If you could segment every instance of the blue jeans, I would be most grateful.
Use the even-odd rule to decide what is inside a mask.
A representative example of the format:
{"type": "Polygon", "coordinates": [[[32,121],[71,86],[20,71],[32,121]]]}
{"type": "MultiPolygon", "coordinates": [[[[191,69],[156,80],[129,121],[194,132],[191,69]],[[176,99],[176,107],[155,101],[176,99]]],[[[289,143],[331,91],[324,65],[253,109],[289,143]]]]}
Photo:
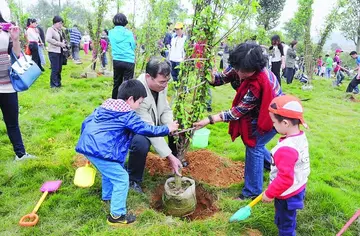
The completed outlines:
{"type": "Polygon", "coordinates": [[[336,74],[336,83],[338,86],[341,82],[342,84],[342,82],[345,77],[342,71],[339,70],[336,74]]]}
{"type": "Polygon", "coordinates": [[[325,78],[326,76],[326,78],[330,78],[331,76],[331,72],[332,68],[326,68],[325,78]]]}
{"type": "Polygon", "coordinates": [[[275,208],[275,224],[277,225],[278,229],[278,235],[281,236],[295,236],[296,234],[296,227],[297,209],[303,209],[304,205],[305,192],[305,188],[304,190],[297,194],[287,199],[279,199],[275,198],[274,202],[275,208]]]}
{"type": "Polygon", "coordinates": [[[171,61],[172,71],[171,69],[171,74],[174,82],[177,82],[178,81],[178,77],[180,69],[177,68],[176,70],[175,68],[180,65],[180,62],[175,62],[171,61]]]}
{"type": "Polygon", "coordinates": [[[244,189],[243,187],[242,193],[244,197],[252,197],[257,196],[262,193],[263,181],[263,173],[264,165],[269,166],[271,162],[271,158],[270,153],[265,146],[277,133],[274,128],[266,134],[260,135],[256,130],[255,133],[257,140],[255,147],[251,147],[246,144],[245,168],[244,189]]]}
{"type": "Polygon", "coordinates": [[[72,53],[72,58],[75,60],[80,60],[79,53],[80,47],[79,43],[71,43],[72,53]]]}
{"type": "Polygon", "coordinates": [[[126,214],[126,203],[129,187],[129,176],[127,172],[121,164],[117,162],[108,161],[106,160],[86,155],[86,158],[98,169],[102,176],[102,200],[111,200],[110,209],[111,214],[116,217],[121,215],[126,214]]]}
{"type": "Polygon", "coordinates": [[[40,57],[41,65],[46,65],[46,62],[44,54],[44,48],[43,44],[41,47],[39,44],[38,48],[39,56],[40,57]]]}

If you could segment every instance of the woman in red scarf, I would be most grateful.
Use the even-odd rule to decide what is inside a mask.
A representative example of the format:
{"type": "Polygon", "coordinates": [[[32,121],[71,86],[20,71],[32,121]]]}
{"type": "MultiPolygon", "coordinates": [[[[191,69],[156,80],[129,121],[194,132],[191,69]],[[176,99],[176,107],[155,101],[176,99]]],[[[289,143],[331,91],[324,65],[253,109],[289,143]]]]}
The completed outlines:
{"type": "Polygon", "coordinates": [[[262,193],[263,177],[263,171],[264,167],[270,170],[270,153],[264,146],[274,137],[276,133],[269,115],[268,107],[273,98],[282,94],[281,88],[274,74],[265,68],[267,61],[260,46],[252,43],[241,43],[230,53],[229,62],[237,76],[233,77],[231,73],[225,73],[230,78],[215,76],[215,80],[219,79],[223,81],[214,81],[218,85],[230,82],[234,78],[240,80],[240,85],[237,89],[236,95],[233,101],[232,108],[215,115],[210,115],[205,119],[194,124],[195,127],[200,128],[218,122],[229,122],[229,133],[233,141],[240,135],[246,147],[245,162],[245,181],[243,190],[239,197],[241,200],[249,198],[253,198],[262,193]]]}

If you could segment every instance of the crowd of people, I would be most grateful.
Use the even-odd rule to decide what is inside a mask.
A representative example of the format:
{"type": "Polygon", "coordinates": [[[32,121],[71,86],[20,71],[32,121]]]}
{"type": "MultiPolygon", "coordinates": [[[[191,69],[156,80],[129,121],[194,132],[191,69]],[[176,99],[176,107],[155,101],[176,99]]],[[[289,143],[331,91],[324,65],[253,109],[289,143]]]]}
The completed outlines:
{"type": "MultiPolygon", "coordinates": [[[[167,100],[167,88],[171,79],[175,82],[179,80],[179,64],[184,61],[186,37],[183,23],[177,22],[172,32],[171,23],[163,41],[165,49],[163,57],[153,56],[146,64],[145,73],[134,79],[136,41],[134,35],[126,26],[128,22],[125,14],[119,13],[113,17],[114,29],[102,31],[100,43],[102,68],[107,65],[106,53],[110,44],[114,68],[112,96],[85,119],[81,128],[81,135],[76,146],[76,151],[85,155],[102,174],[102,201],[110,201],[110,214],[106,221],[112,225],[130,224],[137,218],[127,212],[126,201],[129,187],[142,194],[142,184],[147,154],[151,145],[160,156],[167,159],[171,168],[179,175],[182,164],[176,157],[177,153],[174,137],[170,134],[179,128],[172,111],[167,100]],[[130,153],[127,167],[125,163],[127,153],[130,153]],[[167,142],[163,136],[168,136],[167,142]]],[[[292,83],[295,74],[297,57],[295,40],[286,48],[277,34],[271,38],[271,47],[260,46],[255,42],[240,43],[232,51],[224,42],[223,47],[228,55],[228,64],[222,72],[213,71],[210,85],[219,86],[230,83],[236,91],[235,99],[228,109],[199,121],[194,124],[197,129],[220,122],[229,122],[229,133],[233,141],[240,136],[245,146],[245,177],[243,190],[236,199],[241,200],[253,199],[262,193],[264,202],[275,201],[275,221],[279,230],[279,235],[294,235],[296,227],[296,211],[303,208],[306,185],[310,172],[308,144],[305,133],[300,129],[300,124],[307,128],[303,115],[303,108],[299,99],[290,95],[284,95],[281,86],[281,70],[288,84],[292,83]],[[270,153],[265,146],[277,133],[284,135],[270,153]],[[270,170],[270,185],[263,191],[263,170],[270,170]],[[264,53],[264,48],[270,51],[270,60],[264,53]],[[271,70],[267,67],[271,60],[271,70]]],[[[16,160],[36,158],[26,152],[22,141],[18,120],[19,110],[17,94],[12,87],[7,70],[11,66],[10,55],[20,56],[21,48],[19,39],[20,31],[14,24],[5,30],[6,21],[0,16],[0,104],[9,137],[13,145],[16,160]]],[[[46,34],[42,38],[35,19],[29,19],[26,34],[33,61],[44,71],[41,55],[46,42],[51,68],[50,87],[59,88],[62,84],[61,72],[67,58],[63,53],[69,50],[63,28],[63,19],[59,16],[55,16],[52,21],[53,25],[47,29],[46,34]]],[[[69,30],[72,57],[76,64],[81,63],[79,55],[80,43],[84,38],[84,50],[86,54],[92,41],[86,36],[82,36],[76,25],[69,30]]],[[[342,83],[343,77],[340,55],[342,50],[336,50],[334,60],[327,55],[324,63],[320,56],[317,62],[319,73],[322,66],[326,65],[325,73],[328,78],[333,65],[338,84],[342,83]]],[[[358,73],[346,90],[352,92],[360,82],[360,57],[355,51],[350,53],[351,57],[356,60],[358,73]]],[[[206,38],[195,44],[195,57],[201,57],[206,38]]],[[[201,68],[202,64],[194,64],[194,68],[201,68]]]]}

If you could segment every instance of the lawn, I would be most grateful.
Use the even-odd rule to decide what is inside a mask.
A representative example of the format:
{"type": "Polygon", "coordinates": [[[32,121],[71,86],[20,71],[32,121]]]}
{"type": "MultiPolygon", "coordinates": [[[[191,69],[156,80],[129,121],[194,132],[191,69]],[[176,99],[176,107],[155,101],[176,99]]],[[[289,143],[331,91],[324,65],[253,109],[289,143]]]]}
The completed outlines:
{"type": "MultiPolygon", "coordinates": [[[[139,216],[135,224],[119,228],[113,228],[107,225],[105,220],[109,207],[100,200],[101,184],[99,173],[93,188],[81,189],[73,185],[73,180],[75,169],[73,165],[75,153],[74,148],[80,133],[80,126],[84,118],[105,99],[111,95],[112,79],[100,77],[95,79],[72,79],[69,74],[73,71],[78,71],[86,65],[74,65],[71,61],[63,70],[63,88],[55,91],[49,88],[49,68],[29,91],[19,94],[20,104],[20,121],[23,138],[28,152],[37,156],[39,159],[15,163],[11,144],[7,136],[4,123],[0,121],[0,189],[3,193],[0,197],[0,235],[190,235],[240,235],[248,229],[257,229],[264,235],[277,235],[277,229],[273,222],[274,212],[273,204],[261,204],[256,205],[250,218],[244,222],[229,224],[228,219],[236,210],[247,203],[231,200],[241,191],[242,183],[226,188],[204,187],[218,197],[216,204],[221,210],[212,217],[204,220],[188,222],[177,218],[169,217],[150,208],[151,193],[159,184],[164,183],[166,177],[145,175],[146,194],[142,195],[129,191],[128,207],[139,216]],[[22,228],[17,225],[22,215],[30,213],[41,195],[39,189],[44,181],[60,179],[64,182],[58,192],[49,195],[38,212],[41,220],[35,228],[22,228]]],[[[359,144],[360,122],[359,118],[360,104],[348,101],[345,94],[345,85],[339,88],[333,88],[329,80],[319,78],[313,82],[314,91],[301,91],[301,85],[296,81],[291,85],[283,85],[284,91],[304,99],[305,117],[310,129],[306,131],[310,146],[311,172],[308,184],[305,209],[298,213],[298,235],[335,235],[360,206],[360,153],[359,144]]],[[[211,132],[208,149],[221,156],[238,161],[244,161],[244,145],[238,140],[232,143],[227,131],[227,124],[217,124],[209,127],[211,132]]],[[[230,85],[213,89],[213,112],[228,108],[235,94],[230,85]]],[[[360,235],[360,221],[352,225],[345,235],[360,235]]],[[[275,138],[267,145],[271,148],[277,143],[275,138]]],[[[266,179],[264,184],[267,184],[268,177],[265,173],[266,179]]]]}

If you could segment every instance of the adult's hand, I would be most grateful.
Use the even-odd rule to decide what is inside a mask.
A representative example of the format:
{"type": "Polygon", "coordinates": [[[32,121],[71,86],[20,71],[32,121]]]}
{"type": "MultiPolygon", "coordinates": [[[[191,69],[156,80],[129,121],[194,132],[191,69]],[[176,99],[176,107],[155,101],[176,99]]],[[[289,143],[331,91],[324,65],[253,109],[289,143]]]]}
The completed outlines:
{"type": "Polygon", "coordinates": [[[209,72],[211,76],[211,81],[208,81],[210,85],[211,83],[213,85],[215,82],[215,74],[217,73],[217,69],[215,67],[212,69],[208,69],[209,72]]]}
{"type": "Polygon", "coordinates": [[[200,129],[209,124],[210,122],[209,118],[206,118],[204,119],[193,124],[193,125],[196,129],[200,129]]]}
{"type": "Polygon", "coordinates": [[[183,167],[179,159],[177,158],[172,154],[171,154],[166,158],[169,160],[170,166],[175,173],[176,175],[181,176],[180,172],[179,174],[179,169],[183,167]]]}
{"type": "Polygon", "coordinates": [[[167,125],[168,128],[170,132],[171,133],[177,130],[178,130],[179,125],[177,121],[173,121],[173,122],[167,125]]]}

